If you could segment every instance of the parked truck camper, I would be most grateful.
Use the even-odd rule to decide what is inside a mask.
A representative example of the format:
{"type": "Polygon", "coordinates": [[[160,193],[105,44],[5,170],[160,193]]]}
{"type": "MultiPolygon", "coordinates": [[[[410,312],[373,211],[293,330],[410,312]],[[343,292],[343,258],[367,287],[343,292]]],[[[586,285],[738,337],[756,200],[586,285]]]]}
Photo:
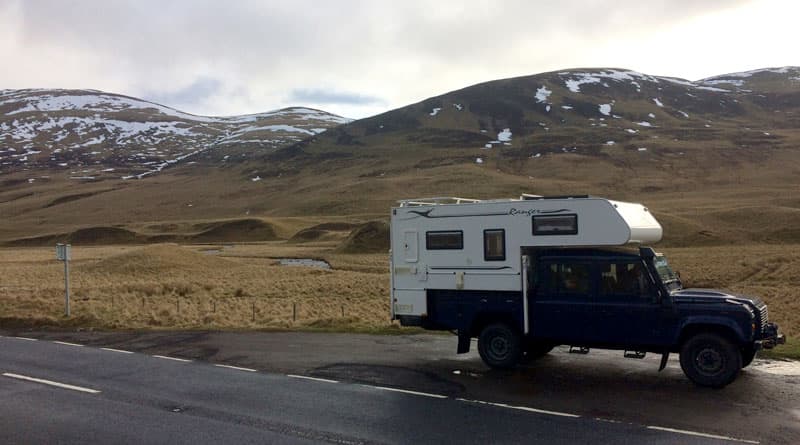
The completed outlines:
{"type": "Polygon", "coordinates": [[[643,358],[648,352],[660,354],[662,370],[670,353],[678,353],[684,374],[699,386],[723,387],[733,381],[761,348],[771,348],[785,340],[774,323],[769,323],[767,307],[761,299],[718,290],[685,289],[664,256],[645,246],[659,242],[663,228],[644,205],[587,196],[548,197],[525,194],[517,199],[480,200],[448,197],[403,200],[391,213],[391,316],[403,325],[458,332],[458,353],[469,352],[471,338],[477,338],[480,357],[492,368],[513,368],[522,357],[534,359],[548,353],[555,345],[570,345],[570,352],[587,353],[593,348],[620,350],[629,358],[643,358]]]}

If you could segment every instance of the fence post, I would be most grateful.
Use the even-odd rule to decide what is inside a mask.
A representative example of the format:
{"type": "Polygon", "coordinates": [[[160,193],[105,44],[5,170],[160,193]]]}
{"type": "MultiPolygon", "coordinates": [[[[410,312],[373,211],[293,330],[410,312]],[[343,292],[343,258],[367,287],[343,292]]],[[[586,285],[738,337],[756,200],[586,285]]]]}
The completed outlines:
{"type": "Polygon", "coordinates": [[[255,321],[255,300],[253,300],[252,303],[252,321],[255,321]]]}
{"type": "Polygon", "coordinates": [[[176,303],[177,313],[180,314],[180,297],[177,297],[176,299],[176,303]]]}
{"type": "Polygon", "coordinates": [[[293,321],[296,321],[297,310],[296,306],[296,302],[293,302],[293,321]]]}
{"type": "Polygon", "coordinates": [[[344,305],[342,305],[341,308],[342,318],[346,317],[345,316],[345,312],[344,305]]]}
{"type": "Polygon", "coordinates": [[[56,252],[57,260],[60,260],[64,262],[65,298],[65,316],[70,318],[70,301],[69,278],[69,261],[71,258],[71,248],[70,244],[64,244],[58,243],[56,246],[56,252]]]}
{"type": "Polygon", "coordinates": [[[215,313],[216,313],[216,300],[214,300],[216,299],[212,300],[213,305],[213,309],[212,312],[215,313]]]}

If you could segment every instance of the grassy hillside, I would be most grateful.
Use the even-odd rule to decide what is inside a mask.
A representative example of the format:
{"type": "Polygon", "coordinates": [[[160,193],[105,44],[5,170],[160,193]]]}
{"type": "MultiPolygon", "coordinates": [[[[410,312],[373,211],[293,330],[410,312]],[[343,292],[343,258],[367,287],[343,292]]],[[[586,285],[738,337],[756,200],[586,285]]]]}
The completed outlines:
{"type": "Polygon", "coordinates": [[[213,242],[237,241],[238,228],[200,239],[198,225],[234,220],[286,218],[272,239],[263,233],[248,240],[287,239],[302,229],[325,222],[358,222],[387,218],[389,207],[400,198],[451,195],[481,198],[512,197],[524,193],[551,194],[591,194],[646,203],[666,226],[666,246],[798,242],[800,202],[790,192],[800,189],[800,70],[791,67],[727,75],[694,82],[647,75],[619,69],[577,69],[489,82],[455,91],[373,117],[343,125],[276,151],[227,146],[197,154],[190,164],[180,164],[136,181],[104,176],[93,179],[69,179],[61,171],[44,168],[1,170],[0,177],[0,243],[35,238],[51,241],[84,230],[94,233],[117,231],[118,242],[149,241],[213,242]],[[223,157],[227,150],[246,150],[246,156],[223,157]],[[166,231],[152,228],[169,222],[166,231]]]}

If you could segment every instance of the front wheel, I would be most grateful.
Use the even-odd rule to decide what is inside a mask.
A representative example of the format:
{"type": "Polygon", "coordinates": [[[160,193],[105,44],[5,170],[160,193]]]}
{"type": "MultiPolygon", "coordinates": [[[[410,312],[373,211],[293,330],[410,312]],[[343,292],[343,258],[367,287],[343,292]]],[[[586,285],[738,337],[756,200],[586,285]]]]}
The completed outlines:
{"type": "Polygon", "coordinates": [[[726,386],[736,378],[742,367],[742,354],[738,347],[723,336],[713,333],[700,333],[690,338],[683,344],[680,354],[680,362],[683,372],[691,381],[700,386],[719,388],[726,386]]]}
{"type": "Polygon", "coordinates": [[[757,353],[757,349],[753,346],[748,346],[741,349],[742,359],[742,369],[750,365],[754,359],[757,353]]]}
{"type": "Polygon", "coordinates": [[[509,369],[514,367],[518,362],[522,354],[522,343],[518,334],[512,329],[504,323],[497,323],[486,326],[481,332],[478,341],[478,347],[479,353],[482,359],[489,367],[497,369],[509,369]]]}

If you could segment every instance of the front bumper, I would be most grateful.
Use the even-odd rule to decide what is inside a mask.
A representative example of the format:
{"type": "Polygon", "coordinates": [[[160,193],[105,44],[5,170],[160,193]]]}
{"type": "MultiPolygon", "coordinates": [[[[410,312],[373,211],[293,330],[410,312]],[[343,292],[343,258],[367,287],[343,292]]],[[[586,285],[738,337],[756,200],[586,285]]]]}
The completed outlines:
{"type": "Polygon", "coordinates": [[[760,340],[756,342],[759,349],[771,349],[780,344],[785,344],[786,340],[784,334],[779,333],[779,329],[776,323],[769,323],[765,328],[761,336],[760,340]]]}

